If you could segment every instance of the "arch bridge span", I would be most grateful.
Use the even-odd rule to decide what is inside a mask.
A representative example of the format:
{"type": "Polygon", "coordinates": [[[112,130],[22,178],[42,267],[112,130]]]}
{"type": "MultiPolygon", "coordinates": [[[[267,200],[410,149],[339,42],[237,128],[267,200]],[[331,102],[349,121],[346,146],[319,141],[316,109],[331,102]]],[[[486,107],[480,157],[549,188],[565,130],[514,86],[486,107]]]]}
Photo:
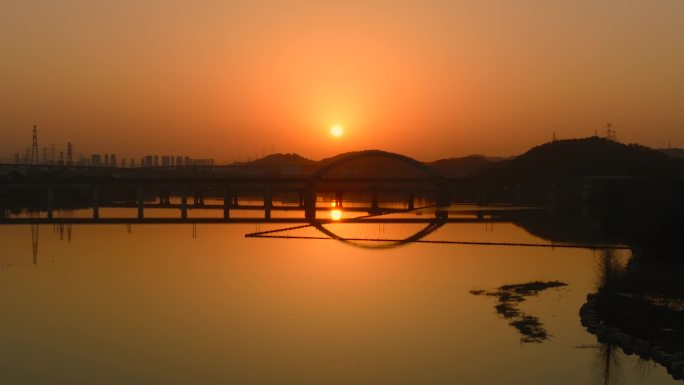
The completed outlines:
{"type": "Polygon", "coordinates": [[[366,150],[349,154],[334,160],[318,169],[309,177],[305,191],[304,205],[306,218],[315,220],[316,212],[317,192],[331,192],[335,194],[335,201],[341,204],[343,200],[343,194],[351,188],[371,193],[371,212],[381,213],[379,206],[379,194],[383,192],[401,192],[409,194],[407,209],[413,209],[414,193],[429,192],[434,193],[436,206],[448,206],[450,202],[450,194],[446,179],[438,171],[419,161],[401,154],[378,150],[366,150]],[[368,183],[364,184],[364,177],[355,182],[355,186],[350,186],[349,178],[342,178],[338,181],[334,178],[329,177],[331,173],[347,164],[357,160],[375,157],[385,158],[399,161],[420,172],[425,177],[380,177],[366,178],[368,183]]]}

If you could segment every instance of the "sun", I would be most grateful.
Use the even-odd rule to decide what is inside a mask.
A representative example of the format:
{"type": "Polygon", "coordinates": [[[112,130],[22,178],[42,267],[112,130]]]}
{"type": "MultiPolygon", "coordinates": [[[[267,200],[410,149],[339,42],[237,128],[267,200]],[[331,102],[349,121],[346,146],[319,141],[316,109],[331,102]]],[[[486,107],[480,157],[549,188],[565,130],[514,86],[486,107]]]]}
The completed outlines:
{"type": "Polygon", "coordinates": [[[336,137],[340,137],[343,135],[344,131],[343,127],[339,124],[335,124],[330,128],[330,132],[332,136],[336,137]]]}

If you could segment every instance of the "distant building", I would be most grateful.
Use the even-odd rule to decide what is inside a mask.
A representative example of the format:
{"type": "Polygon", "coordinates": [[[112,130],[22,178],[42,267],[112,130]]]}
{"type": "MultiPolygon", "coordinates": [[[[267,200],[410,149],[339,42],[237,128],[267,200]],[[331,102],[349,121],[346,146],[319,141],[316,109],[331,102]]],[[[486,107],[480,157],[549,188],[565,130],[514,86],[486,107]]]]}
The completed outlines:
{"type": "Polygon", "coordinates": [[[91,165],[94,166],[100,166],[102,162],[101,161],[101,155],[99,154],[92,154],[91,157],[91,165]]]}
{"type": "Polygon", "coordinates": [[[162,163],[160,164],[164,167],[169,167],[171,165],[170,161],[170,157],[168,156],[162,156],[161,159],[162,163]]]}
{"type": "Polygon", "coordinates": [[[115,154],[111,154],[110,157],[110,166],[113,167],[117,167],[117,159],[115,154]]]}
{"type": "Polygon", "coordinates": [[[158,167],[159,165],[159,157],[158,155],[154,155],[153,158],[153,165],[154,167],[158,167]]]}

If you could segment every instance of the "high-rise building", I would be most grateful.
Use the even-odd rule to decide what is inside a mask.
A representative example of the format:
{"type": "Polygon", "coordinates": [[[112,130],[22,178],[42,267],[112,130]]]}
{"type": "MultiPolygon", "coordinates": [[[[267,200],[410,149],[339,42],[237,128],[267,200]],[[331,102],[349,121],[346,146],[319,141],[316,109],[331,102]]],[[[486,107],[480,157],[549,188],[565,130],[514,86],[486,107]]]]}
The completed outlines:
{"type": "Polygon", "coordinates": [[[110,157],[110,164],[108,164],[112,167],[117,167],[117,158],[115,154],[111,154],[110,157]]]}
{"type": "Polygon", "coordinates": [[[92,154],[91,157],[91,165],[94,166],[100,166],[102,162],[101,155],[99,154],[92,154]]]}
{"type": "Polygon", "coordinates": [[[183,157],[179,156],[176,156],[175,165],[178,166],[183,166],[183,157]]]}

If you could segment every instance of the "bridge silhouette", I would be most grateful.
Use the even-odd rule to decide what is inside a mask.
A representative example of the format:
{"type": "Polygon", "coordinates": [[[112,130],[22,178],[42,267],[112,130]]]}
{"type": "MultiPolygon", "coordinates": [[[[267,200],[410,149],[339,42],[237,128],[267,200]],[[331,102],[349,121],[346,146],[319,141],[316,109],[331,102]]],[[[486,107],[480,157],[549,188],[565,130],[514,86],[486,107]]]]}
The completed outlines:
{"type": "MultiPolygon", "coordinates": [[[[277,222],[291,222],[293,218],[272,218],[272,211],[302,211],[304,221],[315,220],[322,197],[331,197],[337,206],[351,212],[388,213],[414,209],[417,197],[429,199],[438,207],[447,207],[451,202],[451,184],[440,173],[423,163],[403,155],[377,150],[370,150],[349,154],[324,165],[309,176],[203,176],[199,177],[187,176],[115,176],[106,177],[83,174],[67,178],[48,174],[40,178],[0,178],[0,223],[24,223],[27,219],[7,214],[9,210],[25,209],[45,212],[45,218],[32,218],[33,223],[41,220],[45,223],[87,223],[85,218],[57,218],[53,213],[60,209],[92,209],[91,222],[120,223],[133,219],[139,223],[173,223],[172,218],[151,217],[145,213],[146,209],[178,210],[178,222],[212,223],[227,222],[254,222],[253,218],[232,218],[232,210],[263,210],[263,220],[277,222]],[[332,174],[352,162],[375,157],[394,160],[417,171],[420,176],[336,176],[332,174]],[[136,209],[135,218],[104,218],[100,215],[101,209],[118,209],[136,209]],[[189,218],[188,211],[193,210],[223,210],[222,218],[189,218]],[[349,194],[366,194],[368,206],[345,206],[345,197],[349,194]],[[400,194],[405,205],[402,209],[381,207],[382,195],[391,195],[394,202],[400,194]],[[275,204],[274,195],[281,197],[279,206],[275,204]],[[294,204],[283,204],[287,199],[294,200],[294,204]],[[240,202],[242,197],[250,199],[248,203],[240,202]]],[[[436,216],[446,217],[446,211],[436,210],[436,216]]]]}

